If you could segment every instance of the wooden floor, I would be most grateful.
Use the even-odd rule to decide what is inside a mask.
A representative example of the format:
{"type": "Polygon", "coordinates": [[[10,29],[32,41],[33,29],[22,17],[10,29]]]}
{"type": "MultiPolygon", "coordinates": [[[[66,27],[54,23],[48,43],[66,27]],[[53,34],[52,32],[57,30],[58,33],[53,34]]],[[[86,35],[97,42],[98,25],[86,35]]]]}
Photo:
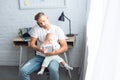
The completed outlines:
{"type": "MultiPolygon", "coordinates": [[[[19,67],[13,66],[0,66],[0,80],[19,80],[19,75],[18,74],[19,72],[17,71],[19,71],[18,68],[19,67]]],[[[60,68],[60,80],[70,80],[69,75],[68,76],[68,71],[66,69],[62,68],[60,68]]],[[[31,80],[49,80],[46,76],[48,75],[45,75],[45,74],[41,76],[39,75],[40,76],[36,75],[36,73],[33,73],[31,76],[31,80]]],[[[71,71],[72,75],[72,79],[71,80],[79,80],[79,77],[78,72],[79,68],[75,68],[71,71]]]]}

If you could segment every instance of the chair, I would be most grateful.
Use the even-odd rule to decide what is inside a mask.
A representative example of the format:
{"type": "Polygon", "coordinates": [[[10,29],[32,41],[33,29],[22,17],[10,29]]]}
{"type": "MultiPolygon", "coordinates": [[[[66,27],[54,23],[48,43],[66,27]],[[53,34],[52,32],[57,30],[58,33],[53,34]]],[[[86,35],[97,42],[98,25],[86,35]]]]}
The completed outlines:
{"type": "MultiPolygon", "coordinates": [[[[49,70],[46,68],[44,72],[45,73],[43,74],[47,76],[47,80],[49,80],[49,70]]],[[[66,56],[66,52],[64,52],[63,55],[65,58],[66,63],[69,64],[67,54],[66,56]]],[[[68,74],[71,80],[71,77],[72,79],[71,71],[72,70],[68,70],[68,74]]],[[[38,72],[38,71],[37,70],[37,72],[38,72]]]]}

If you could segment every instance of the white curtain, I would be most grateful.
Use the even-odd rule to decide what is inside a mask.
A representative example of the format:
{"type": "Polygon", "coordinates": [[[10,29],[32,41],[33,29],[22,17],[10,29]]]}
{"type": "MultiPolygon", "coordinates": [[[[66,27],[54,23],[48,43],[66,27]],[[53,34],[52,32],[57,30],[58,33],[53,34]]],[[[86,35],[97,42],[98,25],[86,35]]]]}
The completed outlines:
{"type": "Polygon", "coordinates": [[[88,64],[86,73],[85,80],[120,80],[120,0],[91,0],[90,8],[89,13],[87,25],[87,37],[88,55],[88,64]]]}

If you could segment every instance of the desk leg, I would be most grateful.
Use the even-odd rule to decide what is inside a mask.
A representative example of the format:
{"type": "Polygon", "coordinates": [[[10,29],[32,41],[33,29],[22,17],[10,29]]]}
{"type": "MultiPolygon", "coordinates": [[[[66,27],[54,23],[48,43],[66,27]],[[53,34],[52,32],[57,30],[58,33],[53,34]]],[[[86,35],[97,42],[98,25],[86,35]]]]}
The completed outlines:
{"type": "MultiPolygon", "coordinates": [[[[67,64],[69,64],[68,59],[66,53],[64,53],[65,60],[67,64]]],[[[70,79],[72,78],[71,71],[69,69],[68,71],[70,79]]]]}
{"type": "Polygon", "coordinates": [[[20,46],[20,52],[19,63],[19,70],[22,64],[22,54],[23,54],[22,50],[23,50],[22,46],[20,46]]]}

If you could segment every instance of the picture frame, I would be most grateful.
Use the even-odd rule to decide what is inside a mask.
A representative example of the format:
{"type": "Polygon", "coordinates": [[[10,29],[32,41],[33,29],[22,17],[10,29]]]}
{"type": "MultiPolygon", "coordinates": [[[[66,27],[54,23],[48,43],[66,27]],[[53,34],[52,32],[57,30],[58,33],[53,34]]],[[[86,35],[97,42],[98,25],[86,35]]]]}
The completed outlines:
{"type": "Polygon", "coordinates": [[[65,8],[66,6],[66,0],[19,0],[19,3],[20,9],[35,9],[48,8],[65,8]]]}

